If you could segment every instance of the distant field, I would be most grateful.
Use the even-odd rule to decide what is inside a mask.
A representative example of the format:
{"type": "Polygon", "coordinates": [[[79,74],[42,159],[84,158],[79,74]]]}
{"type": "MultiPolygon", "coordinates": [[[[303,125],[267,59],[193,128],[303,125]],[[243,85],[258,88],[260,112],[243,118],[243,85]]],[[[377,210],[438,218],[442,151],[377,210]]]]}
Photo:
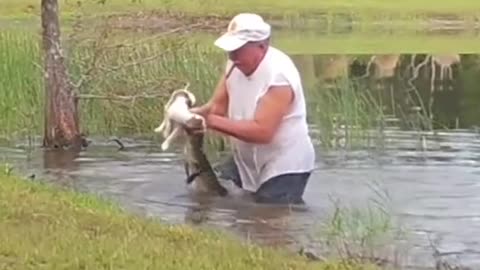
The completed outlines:
{"type": "MultiPolygon", "coordinates": [[[[204,14],[229,14],[241,11],[254,11],[279,15],[288,15],[313,14],[324,12],[345,12],[362,16],[366,19],[374,17],[379,18],[391,16],[412,17],[428,15],[432,13],[465,17],[480,16],[480,1],[474,0],[459,0],[455,1],[445,0],[440,1],[434,0],[405,0],[401,1],[387,0],[337,0],[333,1],[311,0],[232,0],[228,1],[212,0],[105,0],[105,4],[98,4],[101,0],[87,0],[83,1],[65,0],[59,0],[61,11],[67,14],[79,8],[76,2],[82,2],[81,6],[86,11],[98,14],[121,11],[156,10],[167,10],[180,11],[204,14]]],[[[29,16],[39,13],[40,0],[2,0],[2,7],[0,11],[0,16],[29,16]]]]}
{"type": "Polygon", "coordinates": [[[438,35],[439,36],[411,35],[398,36],[388,35],[363,35],[359,34],[330,36],[317,36],[313,35],[295,36],[283,33],[276,39],[276,44],[292,54],[371,54],[396,53],[480,53],[480,47],[478,44],[478,36],[460,35],[455,37],[438,35]],[[391,42],[394,38],[395,42],[391,42]]]}
{"type": "MultiPolygon", "coordinates": [[[[411,33],[392,35],[387,34],[359,33],[332,35],[324,35],[307,32],[298,32],[286,30],[274,33],[272,40],[273,45],[278,47],[284,50],[290,54],[373,54],[396,53],[472,53],[476,54],[480,53],[480,47],[478,44],[478,36],[468,34],[451,36],[447,35],[415,35],[411,33]]],[[[193,36],[200,44],[214,48],[213,43],[216,36],[210,35],[199,34],[193,36]]]]}

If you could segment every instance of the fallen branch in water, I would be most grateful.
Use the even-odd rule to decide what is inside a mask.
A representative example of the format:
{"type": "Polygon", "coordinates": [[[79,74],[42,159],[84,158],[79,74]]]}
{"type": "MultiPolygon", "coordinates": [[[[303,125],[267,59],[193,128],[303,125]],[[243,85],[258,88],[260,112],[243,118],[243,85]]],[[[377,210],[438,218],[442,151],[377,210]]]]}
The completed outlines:
{"type": "Polygon", "coordinates": [[[455,265],[443,258],[444,257],[456,254],[456,252],[442,252],[437,248],[439,240],[437,239],[434,244],[434,242],[430,237],[430,235],[427,235],[429,242],[431,249],[432,247],[433,253],[433,257],[435,265],[435,270],[472,270],[472,269],[466,266],[462,266],[458,264],[455,265]]]}
{"type": "Polygon", "coordinates": [[[123,143],[117,138],[112,138],[114,139],[109,140],[115,142],[119,145],[119,149],[118,150],[120,151],[125,149],[125,147],[123,143]]]}

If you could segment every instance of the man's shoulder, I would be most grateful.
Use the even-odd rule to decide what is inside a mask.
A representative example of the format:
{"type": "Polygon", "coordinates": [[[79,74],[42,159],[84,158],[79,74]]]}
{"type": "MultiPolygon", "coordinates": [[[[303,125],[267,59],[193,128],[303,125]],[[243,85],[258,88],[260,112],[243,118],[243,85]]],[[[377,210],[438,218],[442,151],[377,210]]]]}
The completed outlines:
{"type": "Polygon", "coordinates": [[[298,71],[297,67],[291,57],[286,53],[281,50],[274,47],[270,46],[269,50],[271,50],[270,61],[270,66],[275,72],[276,73],[281,73],[285,74],[294,75],[296,76],[299,71],[298,71]]]}
{"type": "Polygon", "coordinates": [[[271,45],[269,47],[270,53],[271,51],[272,56],[279,57],[286,59],[291,60],[290,56],[286,53],[280,49],[275,47],[271,45]]]}

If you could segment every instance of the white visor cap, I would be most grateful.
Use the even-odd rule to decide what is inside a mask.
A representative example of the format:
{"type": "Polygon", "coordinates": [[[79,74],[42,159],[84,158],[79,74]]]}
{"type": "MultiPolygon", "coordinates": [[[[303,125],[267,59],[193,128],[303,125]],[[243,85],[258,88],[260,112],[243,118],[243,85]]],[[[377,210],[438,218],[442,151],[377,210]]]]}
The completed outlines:
{"type": "Polygon", "coordinates": [[[233,18],[228,25],[227,32],[218,38],[214,43],[218,47],[226,51],[233,51],[239,48],[248,42],[253,41],[259,41],[264,40],[270,37],[271,31],[271,26],[264,21],[262,17],[256,14],[250,13],[240,13],[233,18]]]}

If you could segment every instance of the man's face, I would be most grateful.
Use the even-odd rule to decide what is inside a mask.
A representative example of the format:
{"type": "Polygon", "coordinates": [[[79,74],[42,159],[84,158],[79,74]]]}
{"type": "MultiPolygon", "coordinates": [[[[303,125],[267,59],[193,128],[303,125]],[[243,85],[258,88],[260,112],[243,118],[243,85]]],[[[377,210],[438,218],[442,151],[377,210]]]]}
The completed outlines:
{"type": "Polygon", "coordinates": [[[253,73],[257,67],[261,60],[263,56],[263,46],[259,43],[254,43],[248,42],[243,46],[236,50],[228,53],[229,58],[235,65],[239,70],[247,76],[253,73]]]}

